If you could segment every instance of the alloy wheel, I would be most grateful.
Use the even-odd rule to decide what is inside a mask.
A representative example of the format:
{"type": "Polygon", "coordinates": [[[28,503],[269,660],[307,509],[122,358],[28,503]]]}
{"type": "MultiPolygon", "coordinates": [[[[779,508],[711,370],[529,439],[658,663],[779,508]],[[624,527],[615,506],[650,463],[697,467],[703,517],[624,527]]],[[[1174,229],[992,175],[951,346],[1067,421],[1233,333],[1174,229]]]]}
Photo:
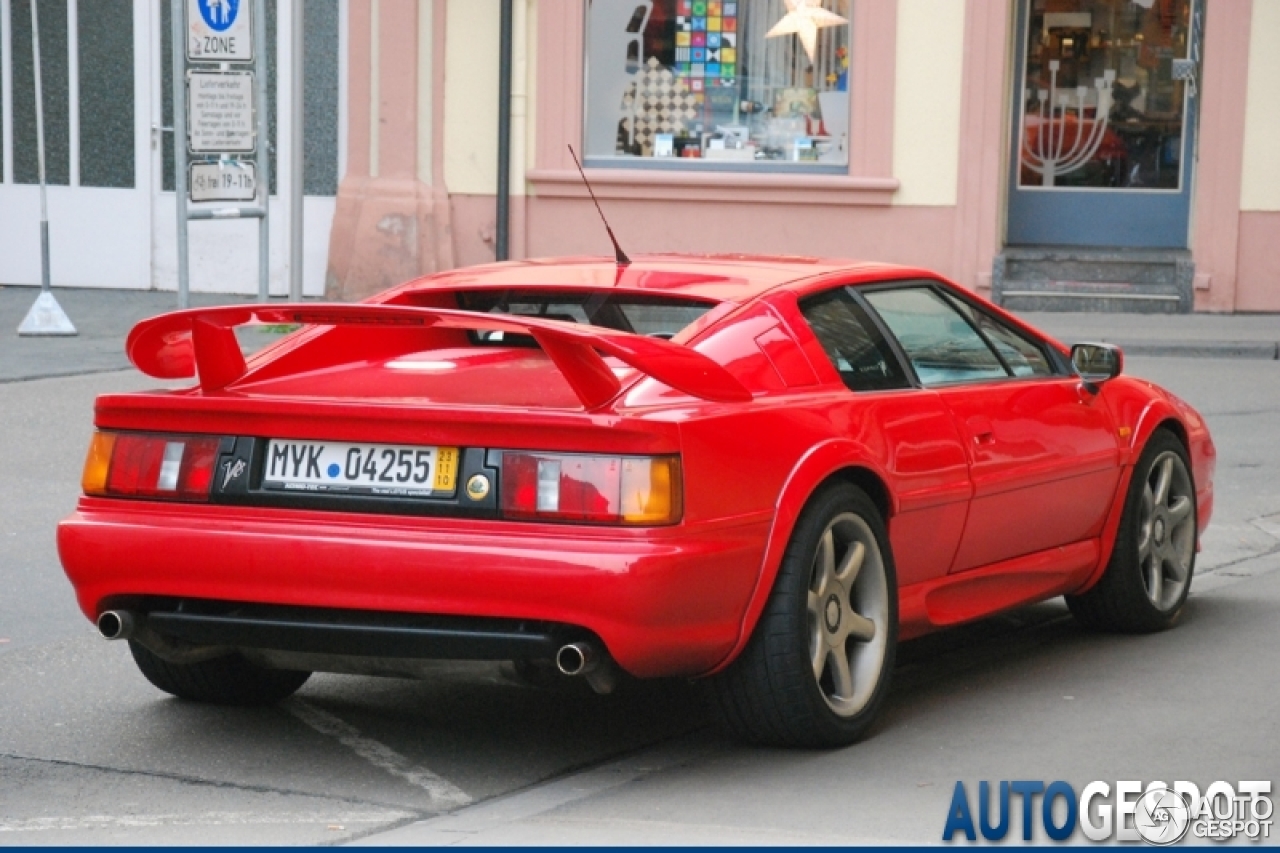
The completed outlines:
{"type": "Polygon", "coordinates": [[[854,513],[841,513],[827,524],[814,555],[807,597],[807,622],[810,660],[814,677],[827,705],[840,717],[850,717],[861,711],[870,700],[880,680],[888,640],[889,598],[883,559],[875,536],[865,521],[854,513]]]}
{"type": "Polygon", "coordinates": [[[1195,544],[1194,494],[1190,476],[1182,459],[1175,452],[1165,451],[1156,458],[1150,468],[1143,492],[1137,545],[1140,569],[1148,598],[1157,609],[1165,612],[1180,601],[1185,587],[1189,580],[1195,544]]]}

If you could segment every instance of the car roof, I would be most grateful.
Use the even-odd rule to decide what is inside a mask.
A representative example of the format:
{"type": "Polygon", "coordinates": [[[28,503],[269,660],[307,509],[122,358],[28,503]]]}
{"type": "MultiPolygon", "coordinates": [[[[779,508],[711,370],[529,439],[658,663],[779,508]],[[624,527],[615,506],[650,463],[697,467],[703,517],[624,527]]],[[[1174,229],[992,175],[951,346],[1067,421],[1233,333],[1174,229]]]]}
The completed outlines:
{"type": "Polygon", "coordinates": [[[620,267],[612,257],[583,256],[517,261],[462,268],[417,279],[397,288],[397,294],[406,291],[525,287],[567,289],[612,289],[741,303],[776,289],[794,286],[813,278],[835,273],[848,274],[853,284],[858,279],[871,280],[932,275],[926,271],[900,266],[843,259],[777,255],[727,254],[656,254],[634,256],[631,264],[620,267]]]}

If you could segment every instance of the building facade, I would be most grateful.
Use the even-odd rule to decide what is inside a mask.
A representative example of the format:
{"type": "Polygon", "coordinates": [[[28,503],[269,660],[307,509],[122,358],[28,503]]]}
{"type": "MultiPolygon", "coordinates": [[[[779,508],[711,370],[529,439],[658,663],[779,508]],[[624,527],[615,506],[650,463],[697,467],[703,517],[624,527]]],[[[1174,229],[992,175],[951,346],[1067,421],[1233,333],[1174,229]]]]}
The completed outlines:
{"type": "MultiPolygon", "coordinates": [[[[175,290],[178,284],[172,104],[171,0],[37,0],[46,150],[51,279],[54,286],[175,290]]],[[[267,33],[253,35],[257,47],[267,46],[272,146],[291,137],[290,109],[296,96],[304,98],[304,291],[317,296],[323,293],[337,189],[345,167],[348,3],[344,0],[266,0],[267,33]],[[289,67],[293,22],[304,26],[306,66],[303,90],[296,93],[289,75],[275,72],[289,67]]],[[[31,0],[0,0],[0,285],[33,285],[41,281],[38,183],[31,0]]],[[[257,225],[251,220],[190,223],[190,287],[198,292],[258,293],[257,225]]],[[[280,145],[272,159],[270,245],[272,293],[288,293],[289,192],[292,155],[288,145],[280,145]]],[[[235,0],[238,15],[250,16],[249,0],[235,0]]]]}
{"type": "MultiPolygon", "coordinates": [[[[1280,0],[512,0],[509,255],[519,258],[612,251],[569,152],[576,151],[616,233],[628,252],[700,252],[843,256],[927,266],[1014,308],[1137,310],[1280,311],[1280,56],[1280,0]]],[[[494,259],[497,182],[500,0],[271,0],[271,41],[284,68],[295,7],[307,10],[305,293],[354,300],[412,276],[494,259]]],[[[165,0],[38,0],[63,33],[66,91],[52,107],[65,113],[66,173],[50,192],[55,284],[173,288],[171,160],[166,158],[165,0]],[[100,93],[84,70],[95,61],[127,65],[103,39],[124,37],[102,21],[131,19],[128,83],[100,93]],[[99,150],[132,156],[128,188],[91,185],[99,150]],[[132,113],[108,126],[101,103],[121,104],[132,91],[132,113]],[[59,229],[81,252],[59,252],[59,229]]],[[[3,168],[0,190],[0,283],[36,283],[39,263],[22,231],[34,222],[21,18],[31,0],[0,0],[3,168]]],[[[255,239],[249,223],[193,223],[194,289],[254,292],[255,239]]],[[[286,292],[286,206],[272,203],[273,293],[286,292]]],[[[279,138],[286,139],[291,86],[281,79],[277,99],[279,138]]],[[[289,151],[280,150],[277,174],[287,181],[289,151]]]]}

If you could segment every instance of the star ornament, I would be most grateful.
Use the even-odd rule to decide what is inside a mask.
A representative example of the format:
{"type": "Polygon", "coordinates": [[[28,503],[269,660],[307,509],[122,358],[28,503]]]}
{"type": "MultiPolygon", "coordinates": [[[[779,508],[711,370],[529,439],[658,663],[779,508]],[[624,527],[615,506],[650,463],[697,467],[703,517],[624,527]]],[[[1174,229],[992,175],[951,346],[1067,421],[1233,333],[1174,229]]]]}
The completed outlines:
{"type": "Polygon", "coordinates": [[[847,19],[822,7],[823,0],[785,0],[788,11],[766,34],[767,38],[795,34],[800,40],[811,63],[815,61],[817,35],[820,28],[842,25],[847,23],[847,19]]]}

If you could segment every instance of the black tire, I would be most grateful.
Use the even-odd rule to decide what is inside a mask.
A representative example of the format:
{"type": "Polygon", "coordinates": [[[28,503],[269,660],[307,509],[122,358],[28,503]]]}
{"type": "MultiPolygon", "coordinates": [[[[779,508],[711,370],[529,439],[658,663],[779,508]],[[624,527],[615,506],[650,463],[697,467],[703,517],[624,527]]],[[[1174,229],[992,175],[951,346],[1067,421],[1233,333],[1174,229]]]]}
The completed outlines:
{"type": "Polygon", "coordinates": [[[822,489],[812,498],[797,523],[765,609],[744,651],[726,670],[712,679],[711,690],[720,718],[732,734],[751,743],[782,746],[831,747],[847,745],[866,735],[887,693],[896,653],[898,619],[896,575],[886,530],[876,506],[862,490],[844,483],[822,489]],[[864,549],[861,559],[851,554],[856,546],[864,549]]]}
{"type": "Polygon", "coordinates": [[[1100,581],[1080,596],[1066,595],[1067,604],[1077,620],[1089,628],[1126,633],[1149,633],[1173,627],[1184,609],[1194,571],[1197,518],[1196,491],[1185,447],[1173,433],[1162,429],[1152,434],[1135,467],[1109,563],[1100,581]]]}
{"type": "Polygon", "coordinates": [[[296,692],[310,676],[310,672],[268,669],[255,664],[236,653],[196,663],[178,664],[165,661],[134,640],[129,640],[130,651],[140,671],[156,688],[183,699],[221,705],[254,706],[274,704],[296,692]]]}

